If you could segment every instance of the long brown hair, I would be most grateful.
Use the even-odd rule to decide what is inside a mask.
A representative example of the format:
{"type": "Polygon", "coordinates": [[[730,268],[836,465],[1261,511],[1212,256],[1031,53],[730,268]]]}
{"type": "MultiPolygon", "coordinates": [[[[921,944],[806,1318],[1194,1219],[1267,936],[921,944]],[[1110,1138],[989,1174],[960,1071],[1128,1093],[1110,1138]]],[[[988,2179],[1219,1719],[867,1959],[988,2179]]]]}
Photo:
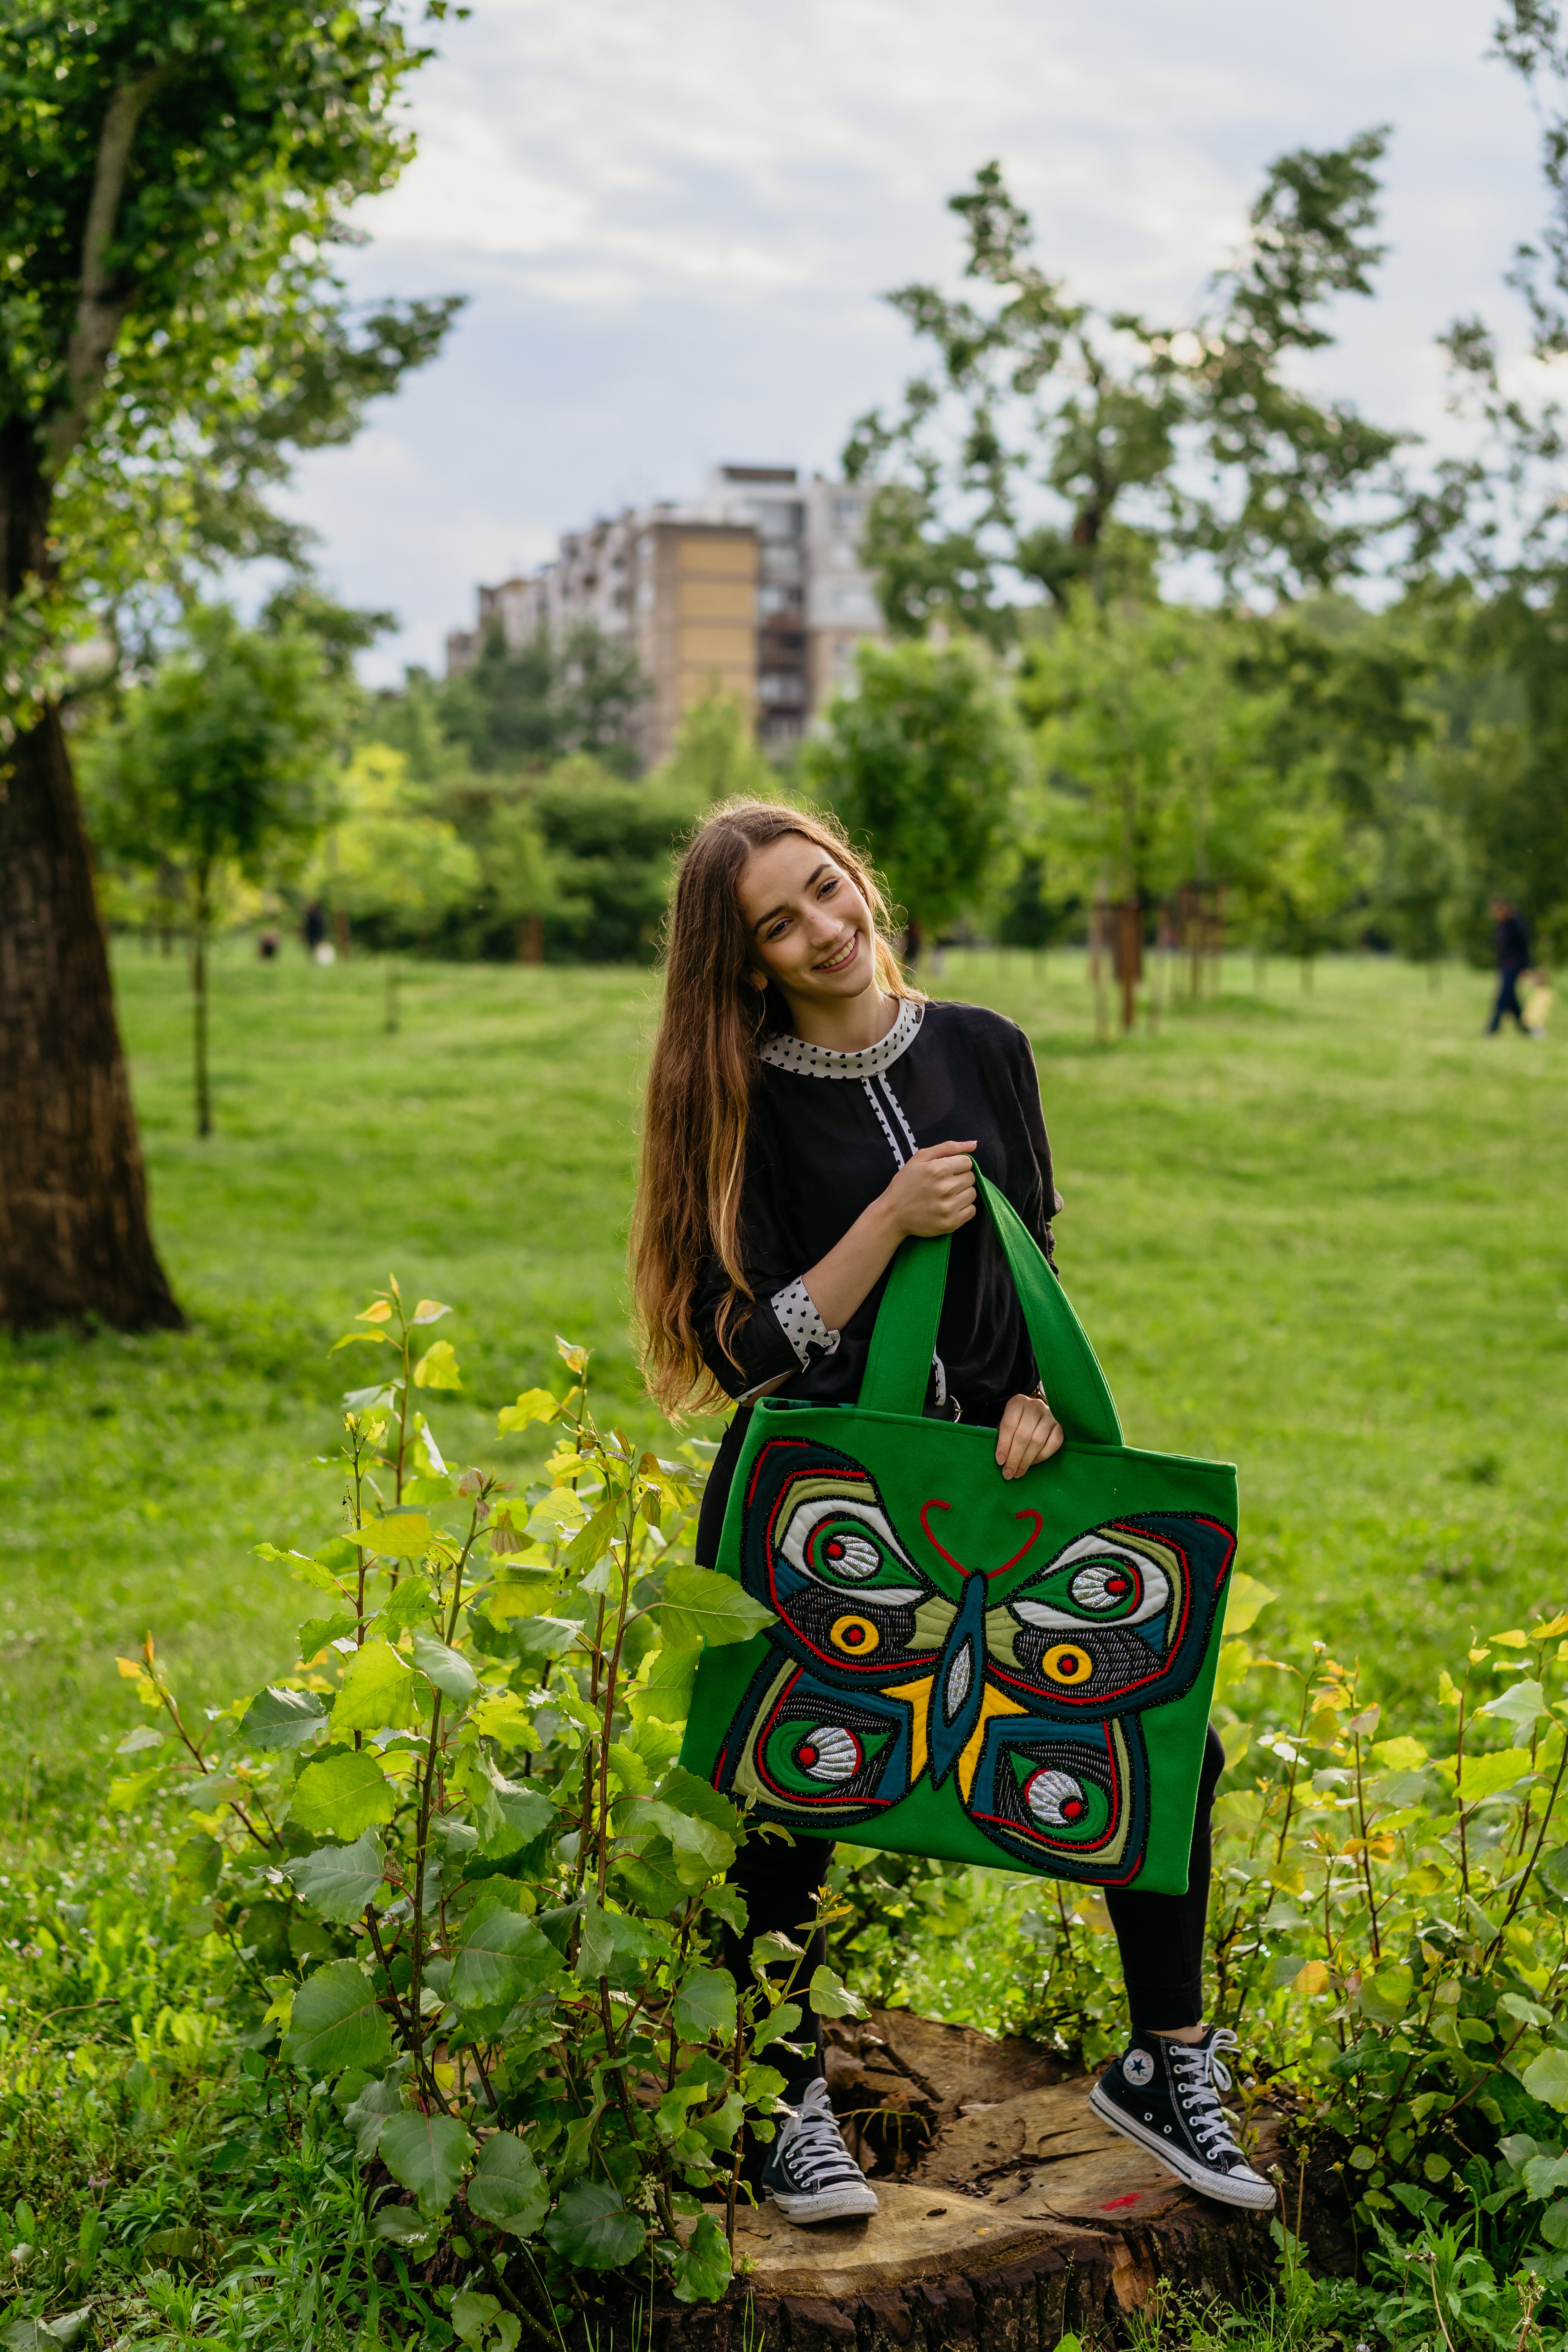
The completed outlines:
{"type": "Polygon", "coordinates": [[[715,808],[688,843],[679,868],[666,931],[664,1005],[647,1082],[638,1196],[632,1241],[633,1276],[647,1387],[668,1414],[717,1409],[726,1398],[703,1360],[691,1312],[704,1263],[716,1255],[731,1285],[718,1320],[721,1345],[751,1296],[741,1260],[740,1208],[751,1101],[764,1038],[791,1025],[781,991],[753,985],[752,947],[738,898],[741,875],[753,852],[792,833],[822,849],[850,877],[870,910],[876,933],[875,971],[885,994],[913,996],[887,939],[888,908],[873,874],[833,816],[768,803],[737,799],[715,808]]]}

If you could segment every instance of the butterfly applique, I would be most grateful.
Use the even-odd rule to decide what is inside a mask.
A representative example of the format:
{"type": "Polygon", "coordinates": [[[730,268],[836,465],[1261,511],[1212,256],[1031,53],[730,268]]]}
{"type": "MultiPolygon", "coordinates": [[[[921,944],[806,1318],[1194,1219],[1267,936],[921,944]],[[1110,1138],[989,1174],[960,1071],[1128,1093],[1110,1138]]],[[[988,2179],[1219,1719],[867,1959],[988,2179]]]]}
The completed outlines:
{"type": "Polygon", "coordinates": [[[716,1785],[785,1824],[830,1837],[868,1825],[921,1787],[948,1790],[1004,1860],[1099,1883],[1125,1883],[1140,1867],[1149,1824],[1149,1766],[1140,1717],[1183,1696],[1198,1672],[1236,1540],[1229,1528],[1195,1515],[1139,1514],[1090,1528],[1047,1551],[1039,1512],[1021,1510],[1012,1557],[962,1565],[963,1538],[940,1496],[920,1509],[920,1535],[896,1528],[870,1474],[852,1458],[812,1440],[777,1439],[762,1448],[743,1504],[742,1582],[775,1613],[765,1657],[731,1722],[714,1774],[716,1785]]]}

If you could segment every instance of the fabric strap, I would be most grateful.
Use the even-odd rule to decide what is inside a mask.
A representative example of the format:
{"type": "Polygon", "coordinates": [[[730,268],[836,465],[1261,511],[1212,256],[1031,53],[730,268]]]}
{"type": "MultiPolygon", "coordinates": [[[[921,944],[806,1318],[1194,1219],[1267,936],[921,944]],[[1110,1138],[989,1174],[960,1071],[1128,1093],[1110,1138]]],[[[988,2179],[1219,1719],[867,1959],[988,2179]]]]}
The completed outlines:
{"type": "MultiPolygon", "coordinates": [[[[1114,1402],[1089,1340],[1042,1251],[1005,1195],[976,1168],[977,1185],[1013,1275],[1044,1390],[1068,1439],[1084,1444],[1121,1446],[1124,1441],[1114,1402]]],[[[875,1326],[859,1399],[860,1408],[917,1418],[922,1412],[948,1272],[950,1236],[906,1239],[896,1255],[875,1326]]]]}

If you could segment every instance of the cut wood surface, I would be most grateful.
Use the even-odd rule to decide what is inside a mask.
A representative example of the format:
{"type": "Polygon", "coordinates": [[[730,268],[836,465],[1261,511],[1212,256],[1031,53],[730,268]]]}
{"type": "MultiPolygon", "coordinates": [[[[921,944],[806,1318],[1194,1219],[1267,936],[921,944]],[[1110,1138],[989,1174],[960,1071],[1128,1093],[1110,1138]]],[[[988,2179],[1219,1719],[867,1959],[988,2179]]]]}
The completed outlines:
{"type": "MultiPolygon", "coordinates": [[[[998,2040],[897,2011],[876,2011],[867,2021],[829,2027],[828,2083],[840,2124],[879,2191],[880,2211],[865,2221],[795,2227],[768,2202],[737,2214],[735,2251],[747,2273],[722,2306],[658,2314],[656,2341],[742,2351],[746,2297],[753,2303],[748,2345],[772,2352],[886,2352],[973,2342],[986,2352],[1049,2352],[1067,2332],[1109,2345],[1159,2291],[1236,2302],[1262,2288],[1275,2268],[1269,2218],[1222,2206],[1186,2189],[1153,2158],[1100,2123],[1088,2105],[1092,2076],[1070,2076],[1056,2055],[1023,2040],[998,2040]]],[[[1344,2252],[1331,2212],[1300,2169],[1279,2112],[1259,2103],[1249,2125],[1251,2162],[1278,2181],[1319,2265],[1341,2269],[1344,2252]]]]}

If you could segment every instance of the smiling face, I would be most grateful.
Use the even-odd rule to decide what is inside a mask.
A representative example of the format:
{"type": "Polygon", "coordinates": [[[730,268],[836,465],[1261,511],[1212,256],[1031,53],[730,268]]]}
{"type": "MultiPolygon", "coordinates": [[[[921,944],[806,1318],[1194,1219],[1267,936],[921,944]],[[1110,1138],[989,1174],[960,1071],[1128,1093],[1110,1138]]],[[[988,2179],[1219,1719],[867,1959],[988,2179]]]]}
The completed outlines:
{"type": "Polygon", "coordinates": [[[871,912],[852,878],[826,849],[799,835],[786,834],[753,852],[740,876],[738,893],[754,972],[778,983],[795,1012],[843,1007],[878,989],[871,912]]]}

